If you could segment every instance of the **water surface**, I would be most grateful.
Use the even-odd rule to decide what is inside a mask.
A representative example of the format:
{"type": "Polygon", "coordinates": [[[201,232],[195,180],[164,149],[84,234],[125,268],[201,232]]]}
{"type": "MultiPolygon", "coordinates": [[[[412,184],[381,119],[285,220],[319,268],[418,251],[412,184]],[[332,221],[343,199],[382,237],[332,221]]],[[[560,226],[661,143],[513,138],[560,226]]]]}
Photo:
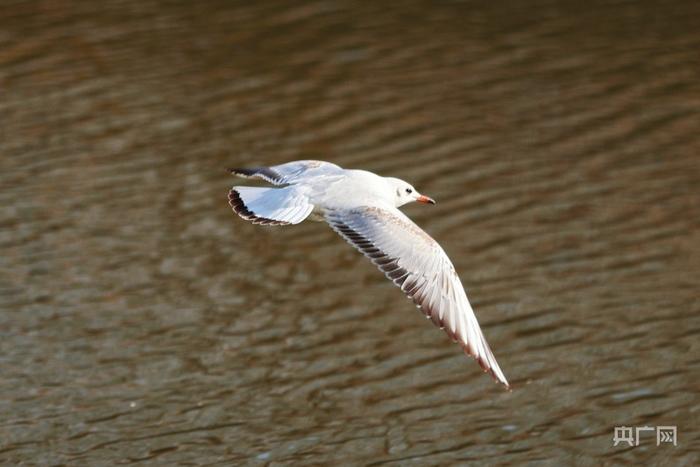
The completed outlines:
{"type": "Polygon", "coordinates": [[[123,2],[9,2],[0,12],[0,442],[0,462],[10,465],[108,465],[142,462],[164,465],[300,464],[431,465],[478,463],[621,464],[697,465],[699,455],[700,317],[700,158],[700,5],[696,2],[547,2],[402,2],[393,7],[336,2],[123,2]],[[407,206],[404,210],[443,245],[460,273],[485,333],[514,391],[508,392],[492,382],[363,258],[321,223],[307,223],[289,228],[252,226],[232,214],[225,198],[232,181],[225,167],[279,163],[308,157],[403,178],[439,201],[435,207],[407,206]],[[656,445],[653,433],[644,433],[639,447],[612,446],[614,426],[678,426],[678,446],[656,445]]]}

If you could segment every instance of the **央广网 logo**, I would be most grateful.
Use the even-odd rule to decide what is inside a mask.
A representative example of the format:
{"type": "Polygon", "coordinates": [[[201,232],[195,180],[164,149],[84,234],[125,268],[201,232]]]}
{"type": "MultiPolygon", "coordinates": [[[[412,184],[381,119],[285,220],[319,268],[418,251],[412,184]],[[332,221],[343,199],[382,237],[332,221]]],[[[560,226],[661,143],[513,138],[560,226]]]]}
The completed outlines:
{"type": "Polygon", "coordinates": [[[640,443],[640,433],[647,431],[656,431],[656,445],[658,446],[663,443],[672,444],[677,447],[677,426],[659,426],[653,427],[649,426],[635,427],[619,426],[621,427],[614,427],[614,431],[613,442],[615,447],[622,443],[626,443],[630,446],[638,446],[640,443]]]}

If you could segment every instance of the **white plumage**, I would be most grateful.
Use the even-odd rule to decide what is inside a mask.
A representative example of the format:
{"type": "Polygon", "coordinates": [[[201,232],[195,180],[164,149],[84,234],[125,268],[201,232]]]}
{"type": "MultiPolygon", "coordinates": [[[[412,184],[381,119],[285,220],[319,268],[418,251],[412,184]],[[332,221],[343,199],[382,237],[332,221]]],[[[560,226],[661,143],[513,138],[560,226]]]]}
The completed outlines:
{"type": "Polygon", "coordinates": [[[316,220],[324,220],[347,241],[364,254],[428,316],[496,379],[509,388],[508,383],[484,337],[459,278],[451,262],[439,244],[397,208],[411,201],[434,203],[432,199],[420,194],[409,184],[399,179],[379,176],[368,171],[343,169],[335,164],[319,161],[296,161],[276,166],[247,169],[230,169],[233,174],[248,178],[258,178],[280,187],[233,187],[229,194],[229,200],[235,212],[242,217],[255,223],[277,225],[299,223],[310,215],[316,220]]]}

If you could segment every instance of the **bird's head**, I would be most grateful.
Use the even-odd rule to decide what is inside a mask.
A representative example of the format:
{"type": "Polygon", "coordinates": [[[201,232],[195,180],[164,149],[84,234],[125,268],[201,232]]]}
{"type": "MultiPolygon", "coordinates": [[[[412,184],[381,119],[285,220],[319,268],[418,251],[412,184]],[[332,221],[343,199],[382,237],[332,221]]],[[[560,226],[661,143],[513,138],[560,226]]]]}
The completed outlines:
{"type": "Polygon", "coordinates": [[[426,204],[435,204],[435,201],[429,197],[421,194],[410,184],[400,179],[388,177],[387,179],[393,192],[394,200],[396,207],[399,207],[408,203],[415,201],[426,204]]]}

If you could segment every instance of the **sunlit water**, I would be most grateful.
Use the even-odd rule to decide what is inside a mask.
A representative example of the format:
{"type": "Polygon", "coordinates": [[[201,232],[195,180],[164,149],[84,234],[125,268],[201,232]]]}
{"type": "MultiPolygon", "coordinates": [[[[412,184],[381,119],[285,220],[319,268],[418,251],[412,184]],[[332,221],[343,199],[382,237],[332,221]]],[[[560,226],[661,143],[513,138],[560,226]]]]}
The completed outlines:
{"type": "Polygon", "coordinates": [[[699,453],[700,281],[700,6],[698,2],[521,3],[402,2],[395,7],[320,1],[313,3],[201,1],[190,2],[9,2],[0,13],[0,464],[103,465],[145,461],[166,465],[294,464],[443,465],[453,463],[648,464],[697,465],[699,453]],[[271,164],[314,157],[403,178],[439,201],[435,207],[409,206],[404,210],[443,245],[460,273],[485,333],[514,391],[504,391],[423,317],[372,265],[321,223],[286,228],[253,226],[232,215],[227,202],[228,166],[271,164]],[[614,426],[678,426],[678,446],[656,444],[654,433],[644,433],[638,447],[613,446],[614,426]]]}

